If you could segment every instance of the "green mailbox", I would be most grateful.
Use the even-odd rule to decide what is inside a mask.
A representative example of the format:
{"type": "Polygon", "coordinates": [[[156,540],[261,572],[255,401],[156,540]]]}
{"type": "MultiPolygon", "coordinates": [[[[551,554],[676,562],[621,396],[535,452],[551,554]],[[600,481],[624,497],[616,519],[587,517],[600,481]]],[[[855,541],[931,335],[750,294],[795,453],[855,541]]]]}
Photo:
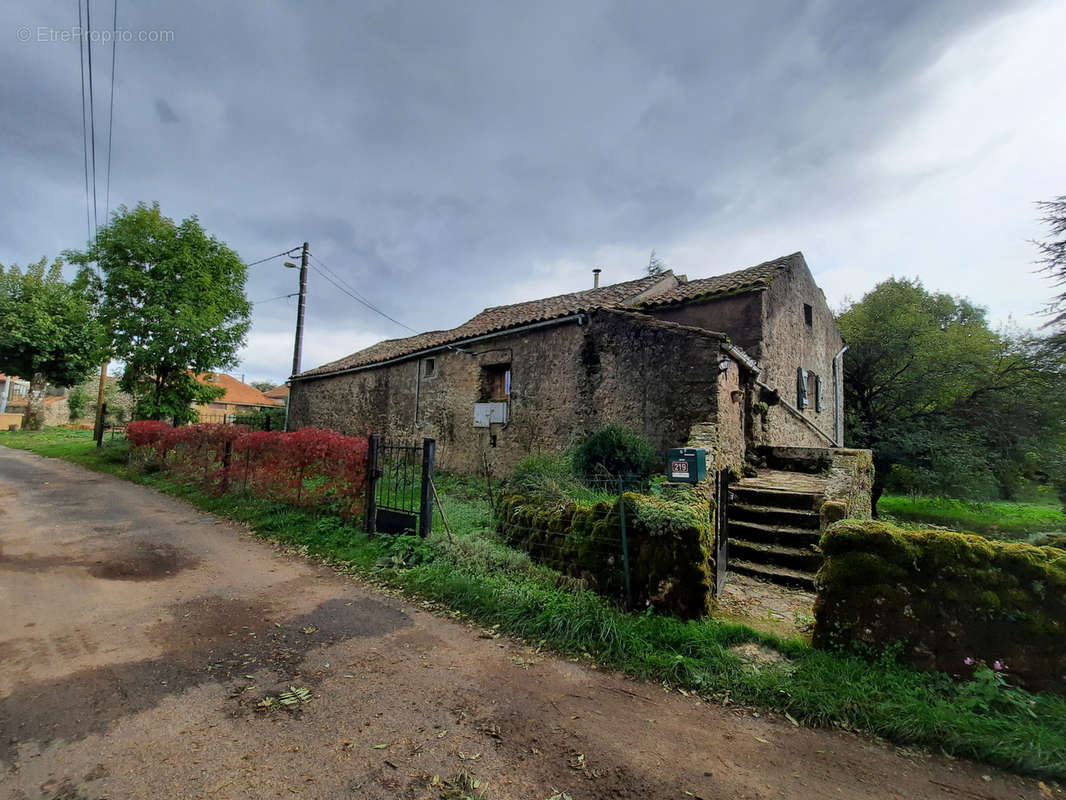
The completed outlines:
{"type": "Polygon", "coordinates": [[[706,451],[701,448],[675,448],[668,451],[667,475],[670,481],[696,483],[706,478],[706,451]]]}

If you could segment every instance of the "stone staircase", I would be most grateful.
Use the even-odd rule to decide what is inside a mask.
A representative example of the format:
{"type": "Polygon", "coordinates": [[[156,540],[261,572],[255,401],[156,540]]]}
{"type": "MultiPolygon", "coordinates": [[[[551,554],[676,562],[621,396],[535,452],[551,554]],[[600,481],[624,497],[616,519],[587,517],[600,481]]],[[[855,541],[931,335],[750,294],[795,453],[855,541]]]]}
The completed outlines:
{"type": "Polygon", "coordinates": [[[784,470],[760,469],[757,477],[742,479],[729,487],[727,515],[728,547],[728,567],[730,571],[781,584],[814,591],[814,576],[822,562],[822,555],[817,546],[820,538],[820,507],[825,500],[826,478],[822,475],[784,470]]]}

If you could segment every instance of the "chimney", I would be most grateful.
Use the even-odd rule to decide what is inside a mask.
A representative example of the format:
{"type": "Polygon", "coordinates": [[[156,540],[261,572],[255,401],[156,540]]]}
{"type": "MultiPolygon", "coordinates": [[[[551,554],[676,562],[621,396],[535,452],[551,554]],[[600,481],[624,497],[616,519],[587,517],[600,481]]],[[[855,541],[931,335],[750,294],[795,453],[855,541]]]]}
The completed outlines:
{"type": "Polygon", "coordinates": [[[595,268],[592,270],[594,279],[594,284],[593,288],[598,288],[599,286],[600,274],[602,270],[599,268],[595,268]]]}

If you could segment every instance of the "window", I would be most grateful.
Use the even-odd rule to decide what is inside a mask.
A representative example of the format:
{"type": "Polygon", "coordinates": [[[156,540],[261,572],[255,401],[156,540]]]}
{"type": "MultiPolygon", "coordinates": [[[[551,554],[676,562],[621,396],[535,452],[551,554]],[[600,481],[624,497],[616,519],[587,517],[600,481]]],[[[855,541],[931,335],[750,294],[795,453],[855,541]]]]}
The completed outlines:
{"type": "Polygon", "coordinates": [[[508,399],[511,391],[511,369],[510,364],[488,365],[482,368],[480,393],[482,402],[504,401],[508,399]]]}
{"type": "Polygon", "coordinates": [[[807,408],[809,404],[808,383],[808,379],[809,373],[800,367],[797,370],[797,398],[796,405],[799,410],[803,410],[807,408]]]}
{"type": "Polygon", "coordinates": [[[423,361],[423,377],[435,377],[435,359],[431,358],[428,358],[423,361]]]}
{"type": "Polygon", "coordinates": [[[813,307],[808,304],[803,304],[804,322],[809,327],[813,327],[813,307]]]}

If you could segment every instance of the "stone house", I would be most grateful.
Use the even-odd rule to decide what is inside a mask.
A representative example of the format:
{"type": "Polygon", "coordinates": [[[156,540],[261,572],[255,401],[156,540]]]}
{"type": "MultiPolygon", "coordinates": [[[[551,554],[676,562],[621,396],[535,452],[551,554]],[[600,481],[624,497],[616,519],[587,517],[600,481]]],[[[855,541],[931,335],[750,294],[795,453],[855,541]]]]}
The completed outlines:
{"type": "Polygon", "coordinates": [[[386,341],[290,378],[289,427],[318,426],[349,433],[375,432],[393,440],[437,439],[439,464],[454,471],[505,474],[522,456],[537,450],[560,450],[605,423],[621,423],[641,433],[659,449],[688,445],[708,447],[715,467],[740,469],[760,446],[839,447],[842,443],[842,336],[800,252],[745,269],[692,281],[671,271],[598,287],[598,271],[591,289],[528,302],[488,308],[457,328],[386,341]]]}

